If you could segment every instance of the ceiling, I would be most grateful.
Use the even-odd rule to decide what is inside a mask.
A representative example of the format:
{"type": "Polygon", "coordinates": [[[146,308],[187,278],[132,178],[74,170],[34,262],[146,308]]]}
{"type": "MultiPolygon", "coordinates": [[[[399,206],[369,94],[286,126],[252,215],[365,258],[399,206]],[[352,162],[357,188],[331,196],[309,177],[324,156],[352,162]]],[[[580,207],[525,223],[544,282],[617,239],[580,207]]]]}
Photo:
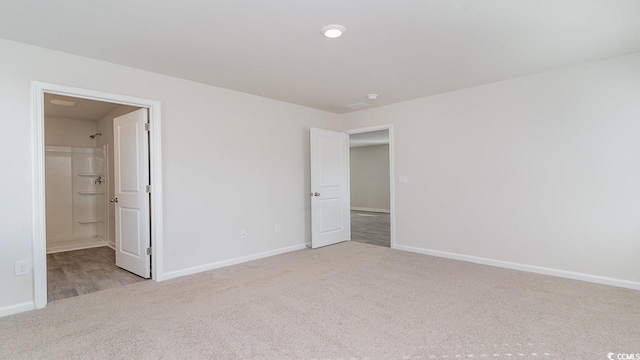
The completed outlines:
{"type": "Polygon", "coordinates": [[[354,134],[349,135],[349,142],[350,148],[364,147],[369,146],[382,145],[389,144],[389,130],[380,130],[376,131],[354,134]]]}
{"type": "Polygon", "coordinates": [[[267,97],[338,113],[353,111],[345,105],[367,101],[365,94],[376,93],[380,95],[370,106],[379,106],[610,57],[640,52],[640,0],[358,0],[191,0],[180,2],[149,0],[125,1],[60,0],[56,1],[2,0],[0,4],[0,37],[267,97]],[[347,30],[342,38],[331,40],[320,35],[319,28],[334,23],[344,25],[347,30]]]}
{"type": "Polygon", "coordinates": [[[44,114],[47,117],[81,120],[86,120],[97,121],[101,119],[114,109],[119,106],[118,104],[72,97],[45,93],[44,114]],[[70,101],[76,103],[72,106],[55,105],[50,102],[55,99],[56,100],[70,101]]]}

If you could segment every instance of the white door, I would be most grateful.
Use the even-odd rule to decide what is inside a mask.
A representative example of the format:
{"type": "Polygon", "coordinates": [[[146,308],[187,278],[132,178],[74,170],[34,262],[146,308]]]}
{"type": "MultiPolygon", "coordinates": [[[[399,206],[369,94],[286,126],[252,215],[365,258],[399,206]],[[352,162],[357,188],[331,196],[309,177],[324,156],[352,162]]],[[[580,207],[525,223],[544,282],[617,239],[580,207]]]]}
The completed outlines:
{"type": "Polygon", "coordinates": [[[349,143],[347,134],[332,131],[310,128],[311,181],[312,249],[345,241],[350,239],[350,205],[349,172],[349,143]]]}
{"type": "Polygon", "coordinates": [[[148,136],[145,125],[148,121],[147,109],[140,109],[114,119],[114,181],[115,193],[112,202],[115,206],[115,223],[116,265],[122,268],[145,278],[150,278],[150,255],[147,255],[147,250],[150,246],[150,196],[146,188],[149,183],[149,159],[148,136]]]}

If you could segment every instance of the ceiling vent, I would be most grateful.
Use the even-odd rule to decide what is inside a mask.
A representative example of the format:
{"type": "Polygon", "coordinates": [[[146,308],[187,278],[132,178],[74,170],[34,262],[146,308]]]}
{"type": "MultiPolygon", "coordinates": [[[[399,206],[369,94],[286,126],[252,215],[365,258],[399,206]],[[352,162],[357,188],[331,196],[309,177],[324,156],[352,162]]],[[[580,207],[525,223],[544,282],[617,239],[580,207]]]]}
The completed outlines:
{"type": "Polygon", "coordinates": [[[349,104],[351,105],[346,105],[347,108],[354,109],[352,110],[364,108],[370,106],[368,103],[362,102],[358,102],[360,103],[349,104]]]}

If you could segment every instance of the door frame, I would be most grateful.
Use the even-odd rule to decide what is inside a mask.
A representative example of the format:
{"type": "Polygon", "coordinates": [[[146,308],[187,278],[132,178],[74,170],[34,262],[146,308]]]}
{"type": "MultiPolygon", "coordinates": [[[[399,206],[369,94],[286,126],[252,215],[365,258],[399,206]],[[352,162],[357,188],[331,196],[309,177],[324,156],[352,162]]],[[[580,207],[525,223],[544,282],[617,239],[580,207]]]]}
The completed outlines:
{"type": "MultiPolygon", "coordinates": [[[[389,159],[390,181],[390,247],[395,250],[396,246],[396,227],[395,184],[394,141],[394,133],[393,124],[382,124],[384,125],[379,125],[353,129],[343,130],[343,132],[349,135],[384,130],[389,130],[389,159]]],[[[349,170],[349,183],[350,181],[351,175],[349,170]]]]}
{"type": "Polygon", "coordinates": [[[152,252],[151,264],[152,268],[152,279],[156,281],[163,281],[163,276],[162,179],[161,142],[161,105],[159,101],[79,88],[36,81],[31,81],[31,106],[32,170],[33,174],[32,183],[32,251],[34,304],[36,309],[45,307],[47,303],[46,231],[45,200],[45,186],[44,97],[45,93],[54,94],[140,107],[148,109],[151,129],[149,139],[151,199],[151,230],[152,252]]]}

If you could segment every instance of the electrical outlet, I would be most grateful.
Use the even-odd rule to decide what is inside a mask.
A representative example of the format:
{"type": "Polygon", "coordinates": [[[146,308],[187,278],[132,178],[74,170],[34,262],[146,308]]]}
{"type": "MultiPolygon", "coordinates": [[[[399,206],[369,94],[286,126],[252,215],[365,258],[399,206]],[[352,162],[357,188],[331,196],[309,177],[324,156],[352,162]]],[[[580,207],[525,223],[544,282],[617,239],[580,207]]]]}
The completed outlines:
{"type": "Polygon", "coordinates": [[[23,260],[21,261],[16,261],[15,264],[15,276],[17,276],[26,275],[30,273],[30,265],[29,260],[23,260]]]}
{"type": "Polygon", "coordinates": [[[281,228],[280,224],[275,224],[274,229],[275,233],[279,233],[281,232],[281,228]]]}
{"type": "Polygon", "coordinates": [[[240,233],[240,238],[243,239],[247,237],[247,231],[245,230],[241,230],[240,233]]]}

